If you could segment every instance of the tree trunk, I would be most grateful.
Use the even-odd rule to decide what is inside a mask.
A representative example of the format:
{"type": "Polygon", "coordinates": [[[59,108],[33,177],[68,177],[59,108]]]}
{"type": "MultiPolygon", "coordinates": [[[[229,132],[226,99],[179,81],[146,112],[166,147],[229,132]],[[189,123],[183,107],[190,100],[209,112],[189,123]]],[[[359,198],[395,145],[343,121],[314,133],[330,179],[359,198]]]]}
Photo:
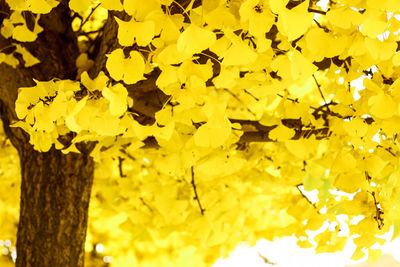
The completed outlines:
{"type": "MultiPolygon", "coordinates": [[[[93,161],[89,156],[89,146],[82,146],[82,154],[71,153],[66,155],[52,148],[48,153],[35,152],[29,142],[29,136],[18,128],[10,128],[9,125],[17,119],[14,111],[18,88],[34,85],[33,79],[46,81],[56,77],[62,79],[75,79],[77,72],[75,60],[79,54],[77,42],[77,34],[72,31],[71,25],[72,17],[66,0],[62,0],[59,5],[48,14],[44,14],[40,16],[39,24],[43,27],[43,31],[33,43],[20,43],[41,61],[33,67],[25,68],[22,63],[14,69],[5,64],[0,64],[0,114],[7,135],[19,153],[22,179],[21,188],[20,215],[17,238],[17,256],[16,267],[38,266],[43,267],[79,267],[84,265],[84,246],[85,242],[90,194],[93,180],[94,165],[93,161]]],[[[4,18],[8,18],[11,13],[5,0],[0,0],[0,25],[4,18]]],[[[13,41],[0,36],[0,48],[6,48],[1,51],[9,54],[13,46],[13,41]]]]}
{"type": "Polygon", "coordinates": [[[84,265],[84,248],[88,216],[88,208],[93,178],[94,163],[87,153],[79,154],[71,153],[66,155],[52,148],[48,153],[40,153],[27,146],[23,150],[19,150],[22,177],[21,188],[20,217],[17,239],[17,256],[16,267],[23,267],[36,266],[45,267],[49,266],[79,267],[84,265]]]}

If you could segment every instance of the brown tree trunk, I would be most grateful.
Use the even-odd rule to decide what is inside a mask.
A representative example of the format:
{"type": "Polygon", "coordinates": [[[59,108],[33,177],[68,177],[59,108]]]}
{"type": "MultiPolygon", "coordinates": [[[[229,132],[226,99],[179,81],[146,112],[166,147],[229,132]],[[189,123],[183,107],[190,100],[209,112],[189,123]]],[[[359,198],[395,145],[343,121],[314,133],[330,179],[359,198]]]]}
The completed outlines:
{"type": "Polygon", "coordinates": [[[20,218],[17,239],[17,256],[16,267],[38,266],[45,267],[49,266],[79,267],[84,265],[84,248],[88,216],[88,208],[93,178],[94,163],[92,159],[86,154],[79,154],[71,153],[66,155],[52,148],[48,153],[40,153],[27,147],[19,152],[22,175],[21,189],[20,218]]]}
{"type": "MultiPolygon", "coordinates": [[[[48,14],[40,15],[39,24],[44,28],[35,42],[21,44],[40,60],[39,64],[26,69],[23,64],[13,68],[5,64],[0,64],[0,114],[7,136],[19,152],[22,181],[21,185],[20,218],[17,237],[17,267],[79,267],[84,265],[84,246],[85,242],[90,194],[93,180],[94,165],[87,146],[82,145],[82,154],[71,153],[66,155],[52,148],[48,153],[35,152],[29,142],[29,136],[19,128],[10,128],[9,125],[16,120],[15,108],[14,104],[17,97],[18,88],[34,85],[33,79],[44,81],[54,78],[67,79],[75,79],[77,71],[75,64],[75,60],[79,54],[77,43],[77,35],[71,30],[71,12],[68,7],[68,1],[62,0],[60,4],[48,14]]],[[[0,47],[4,53],[11,53],[13,41],[0,36],[0,47]]],[[[5,0],[0,0],[0,23],[11,13],[5,0]]]]}

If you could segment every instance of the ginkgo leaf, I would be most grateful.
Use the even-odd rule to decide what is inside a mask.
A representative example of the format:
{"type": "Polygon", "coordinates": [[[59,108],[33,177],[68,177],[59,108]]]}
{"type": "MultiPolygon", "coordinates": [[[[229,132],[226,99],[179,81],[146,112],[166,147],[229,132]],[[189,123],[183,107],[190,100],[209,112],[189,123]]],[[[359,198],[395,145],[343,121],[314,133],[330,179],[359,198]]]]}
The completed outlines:
{"type": "Polygon", "coordinates": [[[82,84],[89,90],[92,91],[99,90],[97,91],[102,91],[107,85],[109,81],[109,77],[106,76],[103,71],[100,71],[100,72],[96,78],[92,80],[89,76],[87,72],[86,71],[81,74],[81,80],[82,84]]]}
{"type": "Polygon", "coordinates": [[[10,54],[0,53],[0,63],[4,63],[14,68],[16,68],[19,63],[19,61],[15,58],[13,54],[10,54]]]}
{"type": "Polygon", "coordinates": [[[278,29],[288,37],[288,41],[292,41],[298,38],[306,32],[311,25],[313,18],[313,14],[308,12],[309,1],[305,1],[298,5],[291,10],[285,9],[280,12],[278,19],[278,29]]]}
{"type": "Polygon", "coordinates": [[[19,93],[17,99],[15,103],[15,107],[16,113],[19,119],[23,119],[28,113],[28,109],[31,105],[35,105],[39,100],[39,98],[43,97],[48,94],[47,93],[44,87],[39,87],[36,86],[32,87],[22,87],[18,89],[19,93]]]}
{"type": "Polygon", "coordinates": [[[13,36],[12,34],[13,39],[14,39],[21,42],[32,42],[36,40],[37,36],[37,34],[29,30],[27,26],[24,23],[23,25],[19,25],[14,28],[13,31],[13,36]]]}
{"type": "Polygon", "coordinates": [[[32,128],[35,130],[42,131],[50,132],[54,130],[54,125],[53,121],[51,117],[50,107],[44,105],[43,102],[39,102],[33,109],[33,113],[36,120],[35,123],[32,128]]]}
{"type": "Polygon", "coordinates": [[[84,98],[77,102],[76,101],[72,101],[67,104],[69,104],[67,108],[67,115],[65,121],[67,127],[72,131],[79,133],[82,129],[79,124],[78,124],[76,119],[76,115],[82,110],[86,103],[88,98],[84,96],[84,98]]]}
{"type": "Polygon", "coordinates": [[[144,79],[143,75],[145,70],[145,65],[144,60],[141,54],[135,50],[131,51],[128,58],[126,58],[122,49],[119,48],[112,51],[109,55],[106,63],[106,67],[111,77],[117,81],[123,81],[127,84],[133,84],[139,81],[144,79]]]}
{"type": "Polygon", "coordinates": [[[269,2],[270,8],[273,13],[278,14],[282,12],[286,9],[286,6],[289,1],[290,0],[269,0],[269,2]]]}
{"type": "Polygon", "coordinates": [[[123,9],[123,7],[120,1],[121,0],[101,0],[101,6],[106,9],[111,10],[122,11],[123,9]]]}
{"type": "Polygon", "coordinates": [[[194,135],[194,141],[197,146],[204,147],[209,147],[214,148],[223,145],[228,138],[231,132],[231,126],[229,120],[225,119],[223,121],[215,122],[208,122],[200,126],[197,130],[194,135]]]}
{"type": "MultiPolygon", "coordinates": [[[[264,38],[264,34],[269,31],[275,20],[274,15],[268,11],[270,10],[266,8],[260,8],[260,11],[255,11],[256,7],[259,3],[259,1],[250,0],[252,1],[247,1],[242,4],[239,11],[240,16],[241,20],[241,23],[248,22],[248,28],[250,34],[260,38],[264,38]]],[[[278,0],[274,2],[279,2],[278,0]]]]}
{"type": "Polygon", "coordinates": [[[289,128],[281,124],[279,125],[269,132],[269,138],[273,140],[282,141],[291,139],[295,134],[295,130],[289,128]]]}
{"type": "Polygon", "coordinates": [[[25,67],[30,67],[34,65],[39,63],[40,61],[35,57],[25,48],[20,45],[16,45],[16,50],[14,51],[22,55],[22,59],[23,57],[25,67]]]}
{"type": "Polygon", "coordinates": [[[155,30],[155,25],[153,21],[149,21],[137,22],[133,19],[127,22],[119,19],[115,18],[119,26],[118,31],[118,37],[119,43],[123,46],[132,46],[136,42],[140,46],[147,46],[152,40],[154,36],[155,30]]]}
{"type": "Polygon", "coordinates": [[[49,151],[52,145],[52,138],[50,134],[51,133],[40,131],[33,131],[31,134],[30,139],[30,143],[33,144],[35,149],[41,152],[45,152],[49,151]]]}
{"type": "Polygon", "coordinates": [[[121,83],[118,83],[111,87],[112,88],[105,87],[102,92],[103,96],[110,102],[109,110],[110,110],[111,115],[117,116],[121,116],[127,109],[127,103],[128,93],[126,89],[121,83]]]}
{"type": "Polygon", "coordinates": [[[158,0],[148,0],[144,1],[140,0],[124,0],[123,3],[123,7],[126,13],[127,13],[132,16],[138,21],[143,21],[146,16],[153,11],[161,9],[160,4],[158,0]]]}
{"type": "Polygon", "coordinates": [[[385,21],[380,20],[374,17],[370,17],[364,20],[360,31],[365,35],[371,38],[375,38],[378,36],[377,35],[381,34],[386,31],[387,27],[388,27],[388,23],[385,21]]]}
{"type": "Polygon", "coordinates": [[[6,0],[7,4],[9,5],[12,10],[17,10],[19,11],[28,10],[34,13],[39,14],[46,14],[48,13],[55,7],[59,4],[59,2],[55,0],[6,0]]]}
{"type": "Polygon", "coordinates": [[[231,47],[223,54],[223,59],[222,64],[225,65],[234,65],[232,66],[246,65],[253,62],[257,59],[257,53],[250,48],[250,47],[243,43],[233,43],[231,47]]]}
{"type": "Polygon", "coordinates": [[[189,57],[191,56],[189,55],[185,55],[185,54],[178,51],[177,49],[177,45],[176,44],[172,44],[166,47],[158,54],[157,59],[158,62],[164,64],[176,64],[180,63],[189,57]]]}
{"type": "Polygon", "coordinates": [[[291,73],[293,80],[303,80],[301,81],[308,79],[316,70],[317,72],[317,67],[313,64],[302,54],[298,51],[294,49],[292,53],[288,53],[290,61],[291,61],[290,68],[291,73]]]}
{"type": "MultiPolygon", "coordinates": [[[[13,33],[14,25],[11,19],[3,19],[3,20],[0,32],[1,32],[1,35],[6,38],[10,38],[11,37],[13,33]]],[[[14,13],[16,13],[15,11],[14,13]]]]}
{"type": "Polygon", "coordinates": [[[80,13],[78,12],[83,12],[89,9],[90,5],[92,4],[92,0],[70,0],[69,3],[69,7],[74,11],[80,13]]]}
{"type": "Polygon", "coordinates": [[[205,29],[196,25],[191,24],[190,26],[186,28],[184,32],[180,35],[177,41],[177,50],[182,53],[191,55],[202,51],[208,48],[213,45],[216,40],[216,34],[211,31],[205,29]]]}
{"type": "Polygon", "coordinates": [[[373,96],[369,99],[368,103],[371,107],[371,113],[378,118],[383,119],[387,119],[395,115],[398,115],[398,105],[393,99],[390,95],[383,93],[385,92],[380,92],[377,96],[373,96]]]}
{"type": "Polygon", "coordinates": [[[21,14],[19,14],[15,12],[17,14],[16,17],[12,16],[13,20],[12,21],[15,19],[14,23],[20,22],[13,30],[12,36],[15,40],[23,42],[31,42],[37,39],[37,34],[38,34],[43,31],[43,29],[38,23],[40,16],[35,17],[35,22],[34,27],[32,32],[27,26],[26,23],[21,14]]]}
{"type": "Polygon", "coordinates": [[[385,60],[389,59],[395,54],[397,47],[397,43],[393,41],[383,41],[383,42],[375,38],[376,39],[369,38],[365,38],[365,45],[368,50],[373,58],[376,60],[385,60]]]}
{"type": "Polygon", "coordinates": [[[326,17],[329,22],[333,25],[344,29],[348,29],[349,28],[353,25],[357,25],[361,24],[362,20],[362,15],[358,12],[350,8],[346,7],[342,7],[338,8],[332,9],[328,11],[326,17]]]}
{"type": "Polygon", "coordinates": [[[196,167],[196,173],[198,172],[202,178],[207,177],[207,179],[212,178],[218,177],[222,175],[228,175],[232,173],[236,172],[244,166],[245,160],[241,158],[234,156],[230,156],[225,153],[221,152],[215,154],[210,157],[205,159],[198,163],[196,167]]]}
{"type": "MultiPolygon", "coordinates": [[[[171,65],[167,65],[165,66],[160,66],[161,72],[156,81],[156,85],[162,90],[164,91],[166,88],[168,86],[177,82],[178,82],[178,80],[177,67],[169,66],[171,65]]],[[[166,92],[165,92],[167,94],[171,94],[166,92]]]]}

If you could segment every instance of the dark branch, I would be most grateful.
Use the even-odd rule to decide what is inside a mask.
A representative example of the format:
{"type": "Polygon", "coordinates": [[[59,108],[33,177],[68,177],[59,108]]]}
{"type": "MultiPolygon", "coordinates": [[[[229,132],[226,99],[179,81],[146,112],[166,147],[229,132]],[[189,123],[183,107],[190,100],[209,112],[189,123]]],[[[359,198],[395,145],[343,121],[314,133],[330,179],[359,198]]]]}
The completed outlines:
{"type": "Polygon", "coordinates": [[[380,230],[383,228],[384,224],[384,220],[382,216],[384,213],[381,207],[380,208],[380,203],[376,201],[375,191],[371,192],[367,191],[372,195],[374,202],[374,203],[376,215],[373,217],[377,223],[379,231],[380,230]]]}
{"type": "Polygon", "coordinates": [[[123,162],[125,159],[121,157],[118,157],[119,165],[118,163],[120,177],[122,178],[127,177],[127,175],[123,173],[123,162]]]}
{"type": "Polygon", "coordinates": [[[201,214],[204,215],[205,209],[204,210],[201,204],[200,200],[198,196],[197,189],[195,184],[194,175],[194,169],[192,165],[191,170],[191,184],[193,188],[195,196],[194,199],[197,201],[201,214]]]}
{"type": "MultiPolygon", "coordinates": [[[[296,187],[304,199],[309,203],[316,209],[317,209],[317,207],[315,203],[311,202],[309,198],[305,195],[304,194],[300,188],[300,186],[303,186],[303,184],[299,184],[297,185],[296,186],[296,187]]],[[[319,213],[318,209],[317,212],[319,213]]]]}

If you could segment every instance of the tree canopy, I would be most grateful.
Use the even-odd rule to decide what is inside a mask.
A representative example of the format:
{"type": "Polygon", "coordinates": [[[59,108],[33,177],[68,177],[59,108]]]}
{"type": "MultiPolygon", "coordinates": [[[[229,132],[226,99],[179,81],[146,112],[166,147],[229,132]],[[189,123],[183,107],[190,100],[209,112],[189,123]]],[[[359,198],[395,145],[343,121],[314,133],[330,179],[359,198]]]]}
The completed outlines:
{"type": "MultiPolygon", "coordinates": [[[[29,143],[40,153],[59,149],[63,153],[90,153],[96,164],[94,184],[91,200],[86,252],[95,251],[92,246],[102,243],[105,253],[113,257],[112,266],[210,266],[219,256],[225,256],[243,240],[253,244],[262,237],[270,240],[295,234],[302,248],[315,246],[317,252],[341,251],[350,235],[357,247],[352,259],[360,259],[367,253],[372,260],[378,258],[381,252],[372,245],[386,241],[378,236],[393,230],[393,238],[400,236],[400,178],[399,159],[400,105],[399,53],[400,2],[395,0],[151,0],[69,0],[6,0],[2,4],[0,63],[17,70],[28,82],[11,93],[2,89],[0,100],[15,110],[14,116],[1,114],[8,134],[21,128],[29,137],[29,143]],[[326,222],[332,225],[310,241],[308,230],[317,230],[326,222]],[[62,38],[47,37],[49,32],[57,32],[62,38]],[[28,74],[40,67],[43,75],[28,74]],[[46,64],[55,59],[62,66],[46,64]],[[312,190],[318,193],[316,199],[309,197],[312,190]],[[59,71],[63,76],[51,76],[52,71],[59,71]],[[356,79],[363,84],[362,89],[355,86],[356,79]],[[343,235],[344,228],[349,230],[349,236],[343,235]],[[44,52],[48,57],[39,59],[44,52]]],[[[3,182],[0,197],[15,200],[15,196],[6,195],[14,185],[17,170],[3,166],[3,182]]],[[[6,150],[0,156],[6,160],[0,164],[15,164],[17,156],[6,150]]],[[[8,212],[8,206],[0,202],[1,212],[8,212]]],[[[15,234],[15,229],[8,225],[9,233],[15,234]]]]}

